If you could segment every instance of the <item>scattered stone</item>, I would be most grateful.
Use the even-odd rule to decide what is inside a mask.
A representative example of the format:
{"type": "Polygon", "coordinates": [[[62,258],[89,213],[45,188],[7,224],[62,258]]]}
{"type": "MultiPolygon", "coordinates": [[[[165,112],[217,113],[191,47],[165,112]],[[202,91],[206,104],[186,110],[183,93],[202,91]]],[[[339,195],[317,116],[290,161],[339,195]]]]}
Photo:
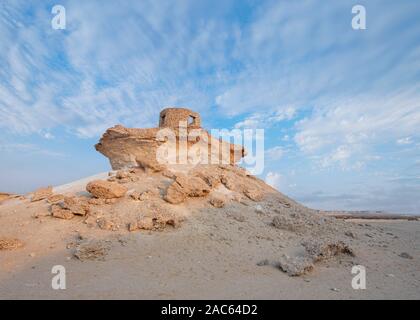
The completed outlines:
{"type": "Polygon", "coordinates": [[[60,194],[55,194],[57,195],[52,195],[47,198],[47,202],[51,204],[54,204],[59,202],[63,200],[64,199],[64,195],[60,194]]]}
{"type": "Polygon", "coordinates": [[[187,195],[191,197],[201,197],[205,196],[209,194],[211,190],[210,187],[206,184],[204,180],[198,177],[188,177],[184,175],[177,175],[176,178],[176,183],[178,183],[187,195]]]}
{"type": "Polygon", "coordinates": [[[140,219],[135,222],[129,224],[129,231],[135,231],[140,229],[147,230],[151,230],[155,229],[155,219],[154,219],[150,217],[146,217],[141,219],[140,219]]]}
{"type": "Polygon", "coordinates": [[[255,205],[255,212],[260,214],[264,214],[265,213],[262,206],[261,205],[257,205],[256,207],[255,205]]]}
{"type": "Polygon", "coordinates": [[[340,241],[335,242],[314,240],[312,241],[307,241],[302,244],[306,250],[307,254],[312,258],[314,262],[317,262],[329,259],[332,257],[342,254],[348,255],[353,257],[355,256],[353,250],[349,246],[344,243],[340,241]]]}
{"type": "Polygon", "coordinates": [[[116,198],[120,198],[124,196],[127,191],[127,188],[117,183],[101,180],[96,180],[89,182],[86,187],[86,190],[91,193],[94,197],[99,198],[109,199],[116,198]]]}
{"type": "Polygon", "coordinates": [[[239,222],[244,222],[246,221],[245,217],[241,214],[237,212],[232,212],[228,213],[228,216],[235,220],[239,222]]]}
{"type": "Polygon", "coordinates": [[[226,174],[223,174],[220,179],[222,184],[224,184],[227,189],[234,191],[236,191],[237,187],[234,180],[234,177],[231,176],[226,174]]]}
{"type": "Polygon", "coordinates": [[[257,266],[265,266],[270,264],[270,261],[267,259],[263,259],[265,260],[262,260],[258,262],[257,261],[257,266]]]}
{"type": "Polygon", "coordinates": [[[36,219],[38,219],[44,217],[51,216],[51,213],[49,212],[38,212],[36,213],[32,216],[36,219]]]}
{"type": "Polygon", "coordinates": [[[52,186],[49,186],[45,188],[40,188],[35,191],[32,196],[31,201],[32,202],[43,200],[53,195],[53,190],[52,186]]]}
{"type": "Polygon", "coordinates": [[[281,270],[286,273],[290,276],[294,277],[303,275],[313,270],[314,266],[313,261],[309,258],[302,256],[293,257],[293,258],[288,256],[288,255],[283,254],[279,261],[278,265],[281,270]]]}
{"type": "Polygon", "coordinates": [[[255,189],[245,189],[244,192],[245,195],[250,199],[257,202],[261,201],[263,198],[263,194],[259,191],[255,189]]]}
{"type": "Polygon", "coordinates": [[[187,195],[184,191],[184,190],[175,180],[168,188],[165,195],[164,199],[168,202],[173,204],[177,204],[181,203],[185,201],[187,197],[187,195]]]}
{"type": "Polygon", "coordinates": [[[119,225],[113,221],[106,218],[99,218],[97,221],[97,223],[100,229],[105,230],[111,231],[115,231],[119,230],[119,225]]]}
{"type": "Polygon", "coordinates": [[[61,205],[63,209],[67,209],[71,211],[73,214],[78,215],[84,216],[85,215],[89,212],[89,207],[85,199],[78,198],[73,196],[73,197],[64,196],[64,201],[61,205]]]}
{"type": "Polygon", "coordinates": [[[405,252],[404,252],[399,255],[401,258],[408,259],[413,259],[413,257],[409,254],[405,252]]]}
{"type": "Polygon", "coordinates": [[[354,239],[356,238],[354,234],[355,233],[353,233],[349,231],[348,231],[344,233],[346,236],[354,239]]]}
{"type": "Polygon", "coordinates": [[[0,238],[0,250],[15,250],[24,246],[24,244],[21,240],[17,239],[0,238]]]}
{"type": "Polygon", "coordinates": [[[135,191],[131,193],[130,196],[133,200],[140,200],[141,194],[140,192],[136,191],[135,191]]]}
{"type": "Polygon", "coordinates": [[[90,240],[92,241],[86,240],[77,245],[74,254],[75,257],[81,261],[95,260],[104,261],[106,256],[110,249],[109,245],[104,241],[90,240]]]}
{"type": "Polygon", "coordinates": [[[304,227],[305,229],[305,222],[296,215],[278,215],[273,218],[272,225],[276,228],[289,231],[296,232],[301,231],[304,227]]]}
{"type": "Polygon", "coordinates": [[[291,206],[291,204],[285,200],[284,199],[280,199],[279,202],[280,205],[286,208],[290,208],[291,206]]]}
{"type": "Polygon", "coordinates": [[[61,207],[61,206],[57,204],[53,204],[51,207],[51,212],[53,217],[68,220],[74,218],[74,214],[68,209],[65,209],[61,207]]]}
{"type": "Polygon", "coordinates": [[[345,254],[354,257],[353,251],[345,244],[339,241],[337,242],[313,240],[314,241],[307,241],[302,243],[306,252],[302,255],[291,257],[284,255],[280,258],[279,265],[280,269],[285,272],[290,276],[300,276],[309,272],[312,271],[316,263],[326,260],[341,254],[345,254]]]}
{"type": "Polygon", "coordinates": [[[149,191],[145,191],[138,195],[138,200],[142,201],[149,200],[153,198],[155,198],[159,196],[159,192],[157,190],[153,191],[154,190],[147,190],[149,191]]]}
{"type": "Polygon", "coordinates": [[[222,197],[219,197],[213,196],[209,201],[211,205],[217,208],[221,208],[225,206],[226,202],[222,197]]]}

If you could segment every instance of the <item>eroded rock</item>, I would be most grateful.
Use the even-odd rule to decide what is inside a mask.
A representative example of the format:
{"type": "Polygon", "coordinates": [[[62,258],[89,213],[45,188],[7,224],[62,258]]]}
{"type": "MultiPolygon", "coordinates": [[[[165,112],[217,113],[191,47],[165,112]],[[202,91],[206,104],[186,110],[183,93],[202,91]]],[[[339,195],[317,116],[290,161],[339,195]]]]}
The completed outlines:
{"type": "Polygon", "coordinates": [[[47,202],[51,204],[54,204],[59,202],[63,200],[64,199],[64,195],[60,194],[54,194],[56,195],[52,195],[47,198],[47,202]]]}
{"type": "Polygon", "coordinates": [[[222,196],[212,196],[210,200],[209,201],[211,205],[217,208],[221,208],[225,206],[226,202],[226,199],[221,197],[222,196]]]}
{"type": "Polygon", "coordinates": [[[93,260],[98,260],[103,261],[108,253],[110,249],[109,243],[105,241],[97,240],[85,240],[76,245],[74,256],[78,259],[82,261],[93,260]]]}
{"type": "Polygon", "coordinates": [[[65,209],[66,209],[70,210],[73,214],[78,215],[84,216],[85,215],[89,212],[89,207],[87,202],[86,199],[81,199],[81,198],[65,196],[64,199],[63,203],[60,205],[65,209]]]}
{"type": "Polygon", "coordinates": [[[86,187],[86,190],[91,193],[94,197],[99,198],[107,199],[120,198],[124,196],[128,189],[125,187],[117,183],[101,180],[95,180],[88,183],[86,187]]]}
{"type": "Polygon", "coordinates": [[[40,188],[35,191],[32,196],[31,201],[32,202],[43,200],[53,195],[53,190],[52,186],[49,186],[45,188],[40,188]]]}
{"type": "Polygon", "coordinates": [[[69,220],[74,218],[74,214],[68,209],[65,209],[60,206],[61,205],[55,204],[51,206],[51,212],[53,217],[62,219],[69,220]]]}
{"type": "Polygon", "coordinates": [[[15,250],[24,246],[24,244],[21,240],[17,239],[1,238],[0,239],[0,250],[15,250]]]}
{"type": "Polygon", "coordinates": [[[188,159],[194,158],[194,164],[203,162],[207,163],[213,159],[217,159],[222,163],[228,163],[233,164],[237,162],[246,155],[243,147],[226,142],[212,136],[205,130],[201,128],[198,114],[188,109],[182,108],[169,108],[162,110],[159,120],[159,127],[150,129],[126,128],[120,125],[108,129],[103,135],[98,144],[95,145],[96,150],[100,152],[109,158],[111,165],[114,170],[136,167],[140,167],[148,171],[153,172],[164,171],[167,164],[174,160],[172,155],[167,158],[158,153],[158,148],[164,144],[170,150],[169,154],[176,156],[182,154],[188,154],[188,159]],[[210,154],[197,158],[194,154],[193,150],[207,150],[210,154]],[[176,140],[169,143],[166,138],[170,136],[176,140]],[[178,144],[178,142],[185,139],[185,144],[178,144]],[[189,122],[190,116],[196,120],[189,122]],[[189,135],[194,136],[195,139],[186,137],[189,135]]]}

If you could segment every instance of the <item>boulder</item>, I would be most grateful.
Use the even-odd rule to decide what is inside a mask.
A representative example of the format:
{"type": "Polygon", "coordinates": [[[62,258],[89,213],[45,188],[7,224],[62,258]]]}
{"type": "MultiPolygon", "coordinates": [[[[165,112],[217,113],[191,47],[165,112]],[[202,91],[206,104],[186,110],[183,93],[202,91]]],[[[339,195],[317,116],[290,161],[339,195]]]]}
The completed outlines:
{"type": "Polygon", "coordinates": [[[221,208],[225,206],[226,200],[223,198],[219,196],[214,196],[212,197],[211,197],[210,201],[209,201],[211,205],[217,208],[221,208]]]}
{"type": "Polygon", "coordinates": [[[89,211],[89,207],[87,201],[76,197],[71,197],[65,196],[64,198],[64,202],[62,203],[62,207],[71,211],[73,214],[78,215],[84,216],[89,211]]]}
{"type": "Polygon", "coordinates": [[[51,208],[52,216],[58,218],[66,220],[70,220],[70,219],[74,218],[74,214],[68,209],[65,209],[60,206],[60,205],[55,204],[51,206],[51,208]]]}
{"type": "Polygon", "coordinates": [[[53,190],[52,186],[49,186],[45,188],[40,188],[36,190],[33,194],[32,199],[31,197],[31,202],[39,201],[47,198],[53,195],[53,190]]]}
{"type": "Polygon", "coordinates": [[[1,238],[0,239],[0,251],[3,250],[14,250],[20,248],[24,246],[24,244],[21,240],[17,239],[1,238]]]}
{"type": "Polygon", "coordinates": [[[248,188],[250,189],[245,189],[243,193],[250,199],[256,202],[258,202],[262,200],[263,198],[263,193],[256,189],[248,188]]]}
{"type": "Polygon", "coordinates": [[[178,204],[184,202],[187,197],[187,195],[184,189],[175,181],[168,188],[166,192],[166,194],[164,198],[167,202],[174,204],[178,204]]]}
{"type": "Polygon", "coordinates": [[[108,199],[119,198],[123,197],[128,190],[127,188],[117,183],[101,180],[95,180],[88,183],[85,189],[95,197],[98,198],[108,199]]]}
{"type": "Polygon", "coordinates": [[[57,195],[52,195],[47,198],[47,202],[51,204],[54,204],[59,202],[63,200],[64,199],[64,195],[60,194],[55,194],[57,195]]]}

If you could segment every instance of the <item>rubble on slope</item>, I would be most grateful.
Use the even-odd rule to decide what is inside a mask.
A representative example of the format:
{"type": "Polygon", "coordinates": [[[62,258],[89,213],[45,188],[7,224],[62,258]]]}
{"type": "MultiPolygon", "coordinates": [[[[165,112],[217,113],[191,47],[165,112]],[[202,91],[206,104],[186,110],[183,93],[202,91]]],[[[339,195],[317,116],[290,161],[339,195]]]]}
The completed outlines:
{"type": "Polygon", "coordinates": [[[127,191],[127,188],[117,183],[101,180],[95,180],[88,183],[86,187],[86,190],[91,193],[94,197],[103,199],[107,199],[120,198],[124,196],[127,191]]]}
{"type": "Polygon", "coordinates": [[[21,240],[17,239],[1,238],[0,239],[0,250],[14,250],[20,248],[24,246],[24,244],[21,240]]]}
{"type": "Polygon", "coordinates": [[[283,254],[280,258],[278,264],[279,268],[290,276],[301,276],[313,270],[316,263],[328,260],[341,255],[347,255],[351,257],[355,256],[354,252],[348,245],[341,241],[323,240],[312,240],[303,242],[302,244],[305,249],[305,253],[302,255],[297,255],[290,257],[289,255],[283,254]]]}
{"type": "Polygon", "coordinates": [[[40,188],[35,191],[32,196],[31,201],[32,202],[34,202],[46,199],[51,196],[53,195],[53,190],[52,186],[49,186],[45,188],[40,188]]]}

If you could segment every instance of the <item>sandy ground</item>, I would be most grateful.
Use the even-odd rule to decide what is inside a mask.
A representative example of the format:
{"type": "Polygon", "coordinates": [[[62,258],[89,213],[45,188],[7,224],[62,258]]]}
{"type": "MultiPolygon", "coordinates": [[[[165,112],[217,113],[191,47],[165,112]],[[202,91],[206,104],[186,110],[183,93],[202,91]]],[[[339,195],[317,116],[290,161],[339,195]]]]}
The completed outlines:
{"type": "MultiPolygon", "coordinates": [[[[323,236],[315,231],[293,232],[272,227],[273,217],[280,214],[274,210],[278,205],[279,196],[271,193],[260,204],[250,201],[246,203],[230,202],[222,209],[200,205],[200,199],[191,199],[183,209],[188,211],[188,219],[178,228],[168,228],[157,232],[147,231],[129,232],[125,230],[107,231],[89,227],[78,217],[68,221],[47,216],[34,219],[35,214],[46,210],[46,202],[31,203],[27,200],[14,199],[0,205],[0,237],[17,238],[25,243],[23,248],[7,251],[0,251],[0,299],[7,299],[420,299],[420,221],[380,221],[353,220],[332,222],[330,233],[345,240],[355,253],[355,257],[343,256],[317,263],[313,271],[298,277],[291,277],[279,269],[276,263],[282,254],[300,250],[300,241],[323,236]],[[80,260],[74,257],[74,245],[81,235],[99,241],[109,249],[102,260],[80,260]],[[354,290],[351,285],[352,277],[351,270],[354,265],[366,266],[367,289],[363,290],[354,290]],[[50,272],[55,265],[63,265],[66,270],[66,290],[54,290],[50,284],[54,275],[50,272]],[[345,236],[350,231],[353,236],[345,236]]],[[[56,192],[82,192],[88,179],[56,188],[56,192]]]]}

